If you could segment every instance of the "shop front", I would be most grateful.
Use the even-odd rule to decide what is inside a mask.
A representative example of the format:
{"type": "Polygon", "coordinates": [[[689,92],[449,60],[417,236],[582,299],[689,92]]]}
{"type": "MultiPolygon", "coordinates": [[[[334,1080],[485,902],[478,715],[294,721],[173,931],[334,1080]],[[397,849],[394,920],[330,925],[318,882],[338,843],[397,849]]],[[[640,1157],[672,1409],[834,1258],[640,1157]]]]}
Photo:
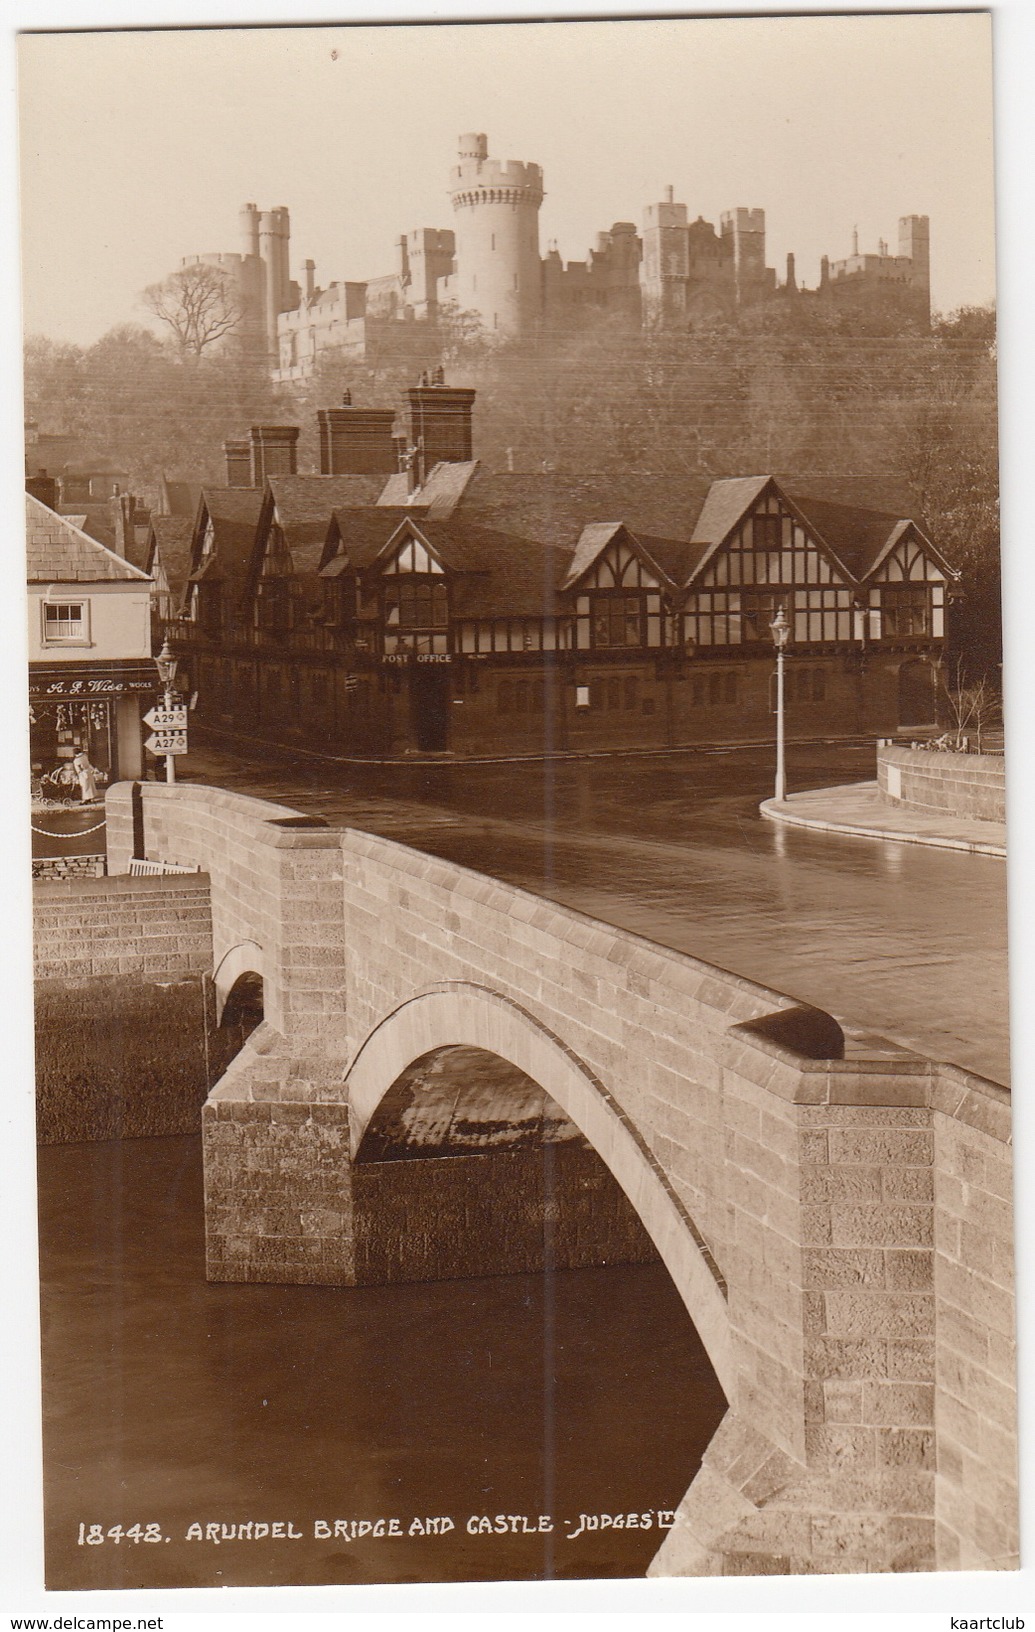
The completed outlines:
{"type": "Polygon", "coordinates": [[[110,782],[141,777],[143,770],[141,712],[157,695],[157,675],[151,660],[127,660],[120,662],[68,665],[31,664],[29,678],[29,733],[33,792],[52,798],[79,798],[81,789],[75,768],[76,757],[85,754],[101,789],[110,782]]]}

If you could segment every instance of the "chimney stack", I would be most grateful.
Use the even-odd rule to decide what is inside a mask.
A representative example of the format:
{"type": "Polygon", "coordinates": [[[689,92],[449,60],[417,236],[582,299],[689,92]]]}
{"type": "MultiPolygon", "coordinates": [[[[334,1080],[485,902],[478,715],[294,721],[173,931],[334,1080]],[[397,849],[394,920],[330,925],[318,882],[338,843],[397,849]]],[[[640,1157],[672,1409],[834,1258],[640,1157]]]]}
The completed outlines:
{"type": "Polygon", "coordinates": [[[318,410],[320,458],[320,472],[324,475],[368,474],[391,474],[397,471],[398,463],[393,435],[394,410],[352,407],[348,393],[344,394],[342,407],[318,410]]]}
{"type": "Polygon", "coordinates": [[[48,475],[44,468],[40,468],[34,477],[26,478],[26,491],[50,509],[56,510],[58,501],[58,485],[56,480],[48,475]]]}
{"type": "Polygon", "coordinates": [[[473,459],[473,437],[472,432],[473,406],[476,393],[474,389],[449,387],[442,383],[418,385],[407,390],[410,407],[410,445],[423,448],[422,467],[425,476],[437,462],[467,462],[473,459]]]}
{"type": "Polygon", "coordinates": [[[252,480],[251,446],[247,439],[227,439],[223,445],[226,473],[226,484],[231,487],[251,487],[252,480]]]}
{"type": "Polygon", "coordinates": [[[299,435],[298,427],[286,425],[262,425],[251,427],[251,486],[262,487],[269,476],[295,475],[297,471],[297,443],[299,435]]]}

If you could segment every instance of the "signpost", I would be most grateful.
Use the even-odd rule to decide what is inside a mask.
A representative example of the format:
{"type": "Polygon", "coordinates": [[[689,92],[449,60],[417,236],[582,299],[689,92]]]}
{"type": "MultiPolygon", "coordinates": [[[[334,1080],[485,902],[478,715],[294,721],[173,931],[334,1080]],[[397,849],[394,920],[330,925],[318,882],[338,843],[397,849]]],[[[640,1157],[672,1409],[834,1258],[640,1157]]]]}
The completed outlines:
{"type": "Polygon", "coordinates": [[[152,735],[145,741],[145,749],[157,756],[164,756],[166,760],[166,779],[169,784],[175,783],[175,756],[187,752],[187,708],[179,702],[174,686],[176,662],[166,639],[161,652],[155,661],[163,691],[162,700],[151,708],[144,716],[144,723],[152,729],[152,735]]]}

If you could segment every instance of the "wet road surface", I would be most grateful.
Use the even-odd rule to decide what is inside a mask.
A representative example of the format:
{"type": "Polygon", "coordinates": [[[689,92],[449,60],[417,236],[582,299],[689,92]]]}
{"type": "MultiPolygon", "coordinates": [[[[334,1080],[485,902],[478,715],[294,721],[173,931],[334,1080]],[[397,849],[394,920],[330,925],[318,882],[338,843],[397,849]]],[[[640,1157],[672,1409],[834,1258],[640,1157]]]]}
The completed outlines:
{"type": "Polygon", "coordinates": [[[357,1289],[205,1283],[200,1139],[191,1137],[43,1147],[39,1153],[44,1342],[47,1586],[67,1589],[642,1576],[662,1540],[656,1511],[676,1508],[725,1409],[723,1397],[681,1301],[661,1264],[357,1289]],[[191,1524],[290,1524],[277,1539],[187,1540],[191,1524]],[[370,1521],[396,1519],[402,1535],[335,1539],[334,1521],[370,1521]],[[652,1527],[581,1530],[579,1514],[646,1515],[652,1527]],[[530,1530],[468,1534],[469,1519],[526,1518],[530,1530]],[[447,1534],[409,1535],[414,1520],[452,1518],[447,1534]],[[108,1531],[136,1526],[162,1540],[114,1539],[108,1531]],[[538,1531],[539,1515],[551,1516],[553,1531],[538,1531]]]}
{"type": "MultiPolygon", "coordinates": [[[[757,803],[771,793],[772,757],[768,750],[695,751],[557,762],[342,766],[260,748],[248,751],[211,740],[180,763],[187,777],[274,799],[391,838],[494,876],[822,1007],[850,1026],[879,1033],[932,1058],[951,1061],[1002,1083],[1009,1082],[1006,967],[1005,866],[995,858],[787,829],[760,820],[757,803]]],[[[790,746],[789,792],[873,778],[873,745],[790,746]]]]}

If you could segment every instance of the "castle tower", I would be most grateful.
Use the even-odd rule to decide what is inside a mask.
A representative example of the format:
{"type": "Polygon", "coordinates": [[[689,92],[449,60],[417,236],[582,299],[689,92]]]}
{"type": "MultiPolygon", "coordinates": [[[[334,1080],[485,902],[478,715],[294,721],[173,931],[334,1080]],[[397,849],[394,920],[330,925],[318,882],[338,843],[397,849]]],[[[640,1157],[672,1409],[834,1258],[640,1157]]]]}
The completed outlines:
{"type": "Polygon", "coordinates": [[[485,134],[477,133],[460,137],[458,165],[451,171],[450,190],[455,213],[456,273],[454,293],[459,309],[477,312],[486,330],[504,339],[535,333],[541,316],[541,269],[537,218],[543,195],[542,172],[539,164],[489,159],[485,134]]]}
{"type": "Polygon", "coordinates": [[[279,357],[278,316],[290,306],[288,261],[290,228],[288,210],[282,207],[260,214],[258,223],[259,249],[264,269],[264,316],[266,348],[272,358],[279,357]]]}
{"type": "Polygon", "coordinates": [[[728,245],[732,256],[737,305],[759,297],[769,281],[765,261],[765,210],[740,207],[721,215],[721,235],[728,245]]]}
{"type": "Polygon", "coordinates": [[[900,257],[906,258],[912,263],[911,284],[916,293],[918,308],[922,307],[926,320],[930,320],[930,240],[929,217],[922,215],[909,215],[899,219],[899,231],[898,252],[900,257]]]}
{"type": "Polygon", "coordinates": [[[664,325],[685,319],[687,284],[689,264],[688,213],[686,204],[674,201],[674,191],[671,185],[666,187],[664,201],[645,206],[643,235],[643,256],[640,273],[644,314],[650,321],[664,325]]]}

